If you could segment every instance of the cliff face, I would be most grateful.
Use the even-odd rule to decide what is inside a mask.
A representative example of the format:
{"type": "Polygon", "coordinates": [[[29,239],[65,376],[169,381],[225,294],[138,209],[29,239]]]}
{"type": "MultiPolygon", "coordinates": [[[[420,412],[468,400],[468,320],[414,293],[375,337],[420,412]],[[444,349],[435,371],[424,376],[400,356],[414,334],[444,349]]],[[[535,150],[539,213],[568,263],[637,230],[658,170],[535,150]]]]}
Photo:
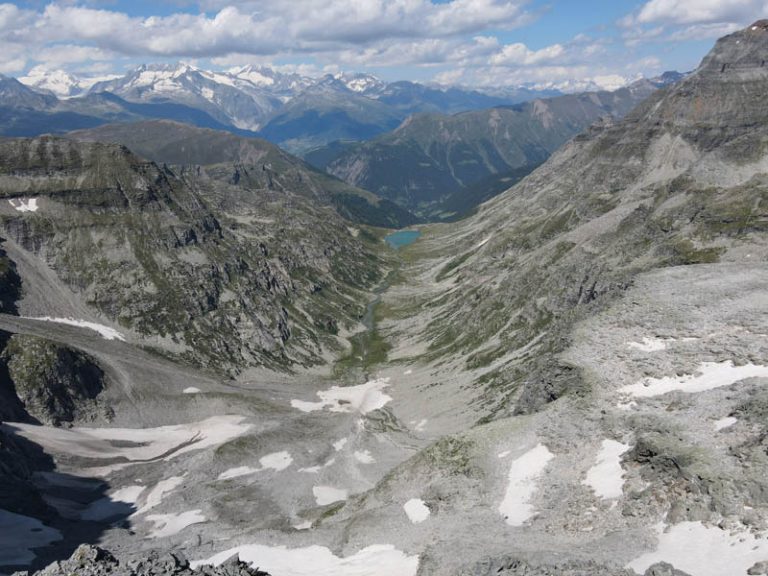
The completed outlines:
{"type": "Polygon", "coordinates": [[[108,418],[110,413],[108,408],[99,406],[96,399],[105,386],[105,374],[93,359],[80,352],[44,339],[17,334],[10,338],[0,357],[7,365],[8,373],[13,387],[26,412],[41,423],[56,425],[77,420],[99,419],[108,418]]]}
{"type": "Polygon", "coordinates": [[[0,140],[0,188],[3,192],[2,229],[8,238],[47,267],[86,304],[139,337],[160,338],[170,348],[196,362],[229,368],[262,365],[278,368],[318,362],[325,347],[337,347],[335,336],[323,327],[330,325],[353,327],[359,310],[347,303],[376,282],[380,264],[362,236],[356,238],[349,224],[332,210],[286,189],[255,191],[200,175],[182,180],[172,171],[140,159],[121,146],[43,138],[32,140],[0,140]],[[34,202],[35,210],[25,210],[26,202],[34,202]]]}

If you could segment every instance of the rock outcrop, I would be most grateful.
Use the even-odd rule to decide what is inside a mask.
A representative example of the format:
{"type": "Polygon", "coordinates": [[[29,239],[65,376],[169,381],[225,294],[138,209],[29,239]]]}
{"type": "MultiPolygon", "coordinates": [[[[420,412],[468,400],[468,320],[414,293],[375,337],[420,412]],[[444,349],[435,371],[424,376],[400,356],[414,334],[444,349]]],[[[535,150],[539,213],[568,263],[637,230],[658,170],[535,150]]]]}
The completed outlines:
{"type": "Polygon", "coordinates": [[[6,364],[11,385],[27,413],[40,422],[55,425],[75,420],[92,419],[100,416],[109,417],[109,408],[100,408],[96,400],[105,385],[105,375],[94,359],[78,351],[42,338],[17,334],[10,337],[0,357],[6,364]]]}
{"type": "MultiPolygon", "coordinates": [[[[137,560],[121,562],[108,552],[97,547],[89,545],[80,545],[68,560],[53,563],[47,567],[33,574],[37,576],[102,576],[270,576],[267,572],[252,568],[235,556],[218,566],[201,566],[193,569],[184,555],[178,552],[151,552],[147,556],[137,560]]],[[[18,572],[13,576],[26,576],[28,572],[18,572]]]]}

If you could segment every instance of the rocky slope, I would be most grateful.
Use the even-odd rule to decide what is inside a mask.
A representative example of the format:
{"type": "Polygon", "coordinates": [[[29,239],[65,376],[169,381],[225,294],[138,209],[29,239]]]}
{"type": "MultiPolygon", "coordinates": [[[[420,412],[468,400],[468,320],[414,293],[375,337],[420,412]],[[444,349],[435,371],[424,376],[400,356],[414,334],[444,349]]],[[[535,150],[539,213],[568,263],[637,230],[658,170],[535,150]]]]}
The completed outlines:
{"type": "MultiPolygon", "coordinates": [[[[31,256],[30,266],[52,271],[57,276],[49,290],[75,292],[89,308],[136,337],[200,363],[228,367],[309,365],[319,361],[326,347],[338,347],[336,333],[354,325],[358,308],[349,305],[379,278],[379,262],[349,223],[328,209],[281,186],[263,190],[233,185],[203,185],[201,176],[190,186],[181,175],[138,158],[119,145],[87,144],[53,138],[0,141],[3,234],[24,254],[31,256]],[[309,223],[324,220],[322,230],[309,223]]],[[[30,301],[26,315],[47,315],[45,301],[30,301]]],[[[59,315],[83,318],[76,309],[56,310],[59,315]]]]}
{"type": "MultiPolygon", "coordinates": [[[[767,251],[766,111],[760,95],[768,88],[768,22],[759,22],[720,41],[692,76],[652,96],[620,122],[599,125],[571,142],[519,184],[480,208],[478,214],[452,227],[432,226],[411,251],[402,284],[387,295],[380,329],[397,343],[389,360],[432,367],[429,379],[445,395],[472,395],[479,426],[455,436],[459,469],[448,475],[431,474],[422,461],[408,463],[379,486],[362,508],[369,512],[386,497],[413,486],[442,521],[433,525],[423,570],[444,573],[443,559],[473,530],[483,531],[485,548],[522,559],[545,573],[571,574],[576,568],[555,569],[555,559],[596,560],[607,574],[619,573],[622,566],[640,573],[661,559],[694,576],[764,573],[768,550],[761,543],[766,533],[765,460],[759,449],[764,428],[757,421],[768,371],[764,331],[768,310],[764,281],[767,251]],[[511,493],[535,485],[528,498],[506,507],[511,493]],[[475,507],[499,514],[499,527],[475,507]],[[639,545],[634,550],[614,538],[639,545]]],[[[483,575],[495,561],[482,560],[461,569],[483,575]]]]}
{"type": "Polygon", "coordinates": [[[615,92],[600,92],[541,99],[515,106],[467,112],[451,116],[425,114],[413,116],[392,132],[368,142],[347,147],[334,159],[324,158],[324,169],[351,184],[367,189],[408,209],[437,220],[465,214],[477,205],[509,187],[544,161],[561,145],[603,116],[621,117],[657,89],[656,84],[645,81],[615,92]]]}
{"type": "MultiPolygon", "coordinates": [[[[430,343],[429,355],[468,354],[468,367],[497,366],[485,379],[503,388],[515,381],[530,390],[540,388],[538,381],[531,381],[531,364],[527,364],[516,381],[514,368],[498,366],[497,359],[534,341],[537,349],[557,353],[567,342],[567,331],[576,319],[594,313],[628,288],[637,273],[659,267],[710,263],[762,257],[762,237],[766,230],[763,140],[765,115],[757,94],[766,87],[766,71],[754,56],[741,53],[748,45],[763,51],[763,28],[743,32],[743,44],[736,35],[720,42],[695,73],[680,83],[656,93],[620,122],[597,125],[559,150],[543,167],[447,233],[436,227],[434,244],[424,243],[421,250],[440,256],[422,270],[433,286],[422,302],[434,302],[424,336],[430,343]],[[445,258],[445,242],[457,247],[457,256],[445,258]],[[493,280],[479,285],[477,278],[493,280]],[[459,305],[469,297],[472,305],[459,305]],[[737,56],[729,54],[736,46],[737,56]]],[[[524,406],[538,402],[524,394],[524,406]]],[[[552,397],[560,395],[553,382],[552,397]]],[[[549,355],[537,354],[539,362],[549,355]]]]}
{"type": "MultiPolygon", "coordinates": [[[[191,568],[188,560],[179,552],[169,552],[165,554],[151,553],[146,557],[122,563],[108,552],[93,546],[81,545],[68,560],[54,563],[35,573],[44,576],[68,576],[75,574],[82,576],[100,576],[104,575],[125,576],[271,576],[266,572],[256,569],[234,557],[217,567],[191,568]]],[[[23,572],[16,575],[22,576],[23,572]]]]}
{"type": "Polygon", "coordinates": [[[415,223],[417,218],[390,201],[381,199],[369,192],[356,188],[316,170],[270,143],[260,139],[239,137],[227,132],[202,129],[169,121],[156,121],[102,126],[98,128],[71,133],[67,136],[80,141],[123,144],[136,153],[159,164],[171,165],[191,185],[210,186],[211,181],[252,191],[269,190],[276,192],[289,191],[304,197],[312,202],[333,207],[344,217],[352,221],[382,227],[399,228],[415,223]]]}

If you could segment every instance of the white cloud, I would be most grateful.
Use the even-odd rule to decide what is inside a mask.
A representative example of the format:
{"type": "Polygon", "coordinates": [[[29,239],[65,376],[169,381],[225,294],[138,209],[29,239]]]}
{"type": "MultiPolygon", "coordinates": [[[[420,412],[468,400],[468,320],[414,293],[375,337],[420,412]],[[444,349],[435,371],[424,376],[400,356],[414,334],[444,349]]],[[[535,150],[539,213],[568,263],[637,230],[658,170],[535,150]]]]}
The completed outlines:
{"type": "Polygon", "coordinates": [[[517,42],[504,31],[527,25],[545,12],[535,12],[531,0],[295,0],[279,2],[274,0],[175,0],[179,6],[198,5],[200,13],[177,12],[166,16],[135,17],[114,9],[98,8],[111,5],[97,0],[52,0],[48,3],[28,3],[41,9],[23,8],[0,0],[0,72],[13,73],[35,66],[102,73],[139,62],[166,59],[198,59],[226,67],[245,64],[281,65],[302,74],[316,75],[326,70],[355,70],[407,67],[409,77],[419,76],[418,68],[430,69],[438,81],[485,85],[521,83],[590,82],[599,77],[628,76],[649,68],[632,60],[641,57],[631,48],[642,43],[666,41],[683,42],[722,35],[766,13],[768,0],[642,0],[636,10],[621,20],[623,45],[613,39],[613,31],[593,27],[590,36],[581,34],[544,47],[517,42]],[[628,65],[641,66],[628,75],[628,65]]]}
{"type": "Polygon", "coordinates": [[[535,51],[531,50],[522,43],[515,43],[504,46],[501,51],[493,56],[490,60],[491,65],[507,65],[526,66],[537,65],[549,61],[555,60],[561,57],[565,51],[562,45],[556,44],[535,51]]]}
{"type": "Polygon", "coordinates": [[[742,28],[742,25],[734,23],[713,23],[711,24],[700,24],[688,26],[672,32],[669,36],[669,40],[676,41],[703,40],[715,39],[734,32],[742,28]]]}
{"type": "Polygon", "coordinates": [[[631,47],[648,42],[661,42],[665,43],[715,39],[740,29],[760,18],[768,16],[768,2],[764,0],[656,0],[648,0],[633,12],[624,16],[616,23],[625,30],[622,35],[626,45],[631,47]]]}
{"type": "Polygon", "coordinates": [[[112,52],[103,50],[95,47],[72,44],[67,44],[63,45],[56,45],[44,48],[35,53],[35,59],[56,66],[72,63],[77,63],[89,61],[107,61],[112,60],[117,56],[112,52]]]}
{"type": "Polygon", "coordinates": [[[637,15],[636,21],[640,23],[664,23],[683,24],[729,22],[742,22],[746,23],[765,13],[766,8],[764,0],[651,0],[642,6],[637,15]]]}
{"type": "MultiPolygon", "coordinates": [[[[382,40],[407,39],[424,41],[452,38],[473,33],[490,27],[511,28],[529,21],[530,16],[522,9],[527,0],[453,0],[447,3],[434,4],[428,0],[294,0],[290,2],[255,1],[223,6],[213,16],[179,13],[164,17],[135,18],[119,12],[56,3],[48,5],[24,34],[48,42],[84,41],[102,49],[133,55],[214,57],[237,53],[258,55],[333,51],[346,47],[371,46],[382,40]]],[[[9,7],[7,16],[0,12],[0,23],[16,17],[9,7]]]]}

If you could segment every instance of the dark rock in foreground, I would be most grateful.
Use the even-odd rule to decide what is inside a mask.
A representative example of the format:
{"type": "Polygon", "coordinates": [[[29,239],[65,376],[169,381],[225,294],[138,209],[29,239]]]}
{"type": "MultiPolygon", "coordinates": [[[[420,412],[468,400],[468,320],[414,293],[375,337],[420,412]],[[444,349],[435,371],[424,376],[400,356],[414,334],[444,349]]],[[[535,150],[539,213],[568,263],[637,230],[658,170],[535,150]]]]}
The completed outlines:
{"type": "MultiPolygon", "coordinates": [[[[490,559],[475,566],[473,572],[466,572],[461,574],[468,576],[526,576],[636,576],[637,573],[629,569],[617,569],[604,566],[591,561],[583,562],[568,562],[549,565],[533,565],[521,559],[503,558],[501,559],[490,559]]],[[[689,576],[688,574],[676,569],[668,563],[661,562],[655,564],[647,569],[643,576],[689,576]]]]}
{"type": "MultiPolygon", "coordinates": [[[[123,576],[270,576],[268,573],[252,568],[235,556],[218,566],[202,566],[193,570],[186,558],[180,552],[166,553],[151,552],[146,558],[130,562],[120,562],[108,552],[97,547],[85,544],[77,548],[69,560],[52,563],[44,569],[34,574],[38,576],[100,576],[106,575],[123,576]]],[[[28,572],[16,572],[14,576],[28,575],[28,572]]]]}

